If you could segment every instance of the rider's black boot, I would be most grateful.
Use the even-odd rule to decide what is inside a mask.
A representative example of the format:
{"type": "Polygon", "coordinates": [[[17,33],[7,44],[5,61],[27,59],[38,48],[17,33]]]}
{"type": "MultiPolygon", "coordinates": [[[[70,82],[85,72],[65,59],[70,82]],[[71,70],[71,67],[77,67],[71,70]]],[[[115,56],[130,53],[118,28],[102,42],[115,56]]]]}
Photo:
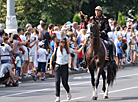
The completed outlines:
{"type": "Polygon", "coordinates": [[[81,67],[86,68],[87,68],[87,65],[85,60],[83,60],[80,64],[81,67]]]}
{"type": "Polygon", "coordinates": [[[87,68],[86,57],[85,59],[86,55],[86,48],[88,47],[85,47],[84,50],[84,58],[82,62],[80,64],[81,67],[86,68],[87,68]]]}
{"type": "Polygon", "coordinates": [[[109,58],[112,65],[116,65],[116,63],[113,57],[113,46],[111,42],[109,40],[109,57],[111,58],[109,58]]]}

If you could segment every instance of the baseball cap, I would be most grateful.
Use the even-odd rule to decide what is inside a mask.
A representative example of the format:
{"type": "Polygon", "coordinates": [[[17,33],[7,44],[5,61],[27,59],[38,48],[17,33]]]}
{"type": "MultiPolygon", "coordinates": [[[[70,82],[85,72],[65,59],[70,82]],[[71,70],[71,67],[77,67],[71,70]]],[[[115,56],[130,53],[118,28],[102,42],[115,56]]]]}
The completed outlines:
{"type": "Polygon", "coordinates": [[[19,55],[23,53],[20,51],[18,51],[14,54],[19,55]]]}
{"type": "Polygon", "coordinates": [[[39,46],[41,46],[45,44],[46,43],[40,42],[39,41],[39,46]]]}

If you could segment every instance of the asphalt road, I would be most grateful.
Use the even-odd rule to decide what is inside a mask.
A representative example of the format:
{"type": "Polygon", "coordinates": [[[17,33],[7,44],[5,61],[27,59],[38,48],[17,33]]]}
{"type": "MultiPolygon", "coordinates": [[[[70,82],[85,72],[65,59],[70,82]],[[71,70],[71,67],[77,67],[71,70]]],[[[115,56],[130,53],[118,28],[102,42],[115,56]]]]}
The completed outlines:
{"type": "MultiPolygon", "coordinates": [[[[46,79],[46,81],[39,81],[39,80],[35,82],[34,81],[24,82],[18,87],[14,87],[6,88],[2,85],[0,85],[0,102],[54,102],[55,98],[55,90],[54,79],[46,79]]],[[[116,80],[114,83],[113,87],[110,87],[109,90],[109,99],[104,100],[103,98],[102,85],[102,81],[100,78],[100,83],[98,89],[98,100],[95,101],[100,102],[138,102],[138,69],[137,67],[133,67],[131,68],[119,69],[118,73],[117,74],[116,80]]],[[[71,88],[72,98],[70,101],[67,101],[66,98],[66,93],[61,83],[61,102],[93,102],[93,100],[91,100],[92,93],[92,89],[90,81],[90,77],[89,73],[84,73],[86,74],[71,75],[69,78],[69,84],[71,88]]]]}

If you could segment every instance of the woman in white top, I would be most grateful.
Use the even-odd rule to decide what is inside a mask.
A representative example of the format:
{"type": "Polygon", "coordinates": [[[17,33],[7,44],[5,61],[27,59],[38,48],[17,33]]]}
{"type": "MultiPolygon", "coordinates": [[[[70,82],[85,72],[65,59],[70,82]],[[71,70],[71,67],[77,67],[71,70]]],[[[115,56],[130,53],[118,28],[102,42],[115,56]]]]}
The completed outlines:
{"type": "MultiPolygon", "coordinates": [[[[56,92],[56,97],[57,97],[55,101],[56,102],[60,102],[60,76],[62,76],[62,83],[67,92],[67,100],[70,100],[71,98],[70,89],[68,83],[68,78],[69,74],[68,69],[69,57],[70,53],[80,53],[85,46],[87,42],[87,40],[85,40],[84,45],[78,50],[74,50],[68,47],[70,46],[68,44],[65,37],[62,37],[60,41],[60,46],[57,48],[57,52],[56,49],[52,56],[50,60],[50,67],[51,71],[53,69],[52,62],[54,58],[55,55],[57,55],[56,63],[55,68],[55,76],[56,92]]],[[[70,38],[69,39],[70,41],[70,38]]]]}
{"type": "Polygon", "coordinates": [[[8,37],[4,36],[3,39],[3,43],[0,45],[2,45],[1,49],[2,47],[1,58],[1,64],[6,63],[10,63],[11,57],[10,58],[10,53],[13,53],[14,48],[13,50],[8,44],[8,37]]]}

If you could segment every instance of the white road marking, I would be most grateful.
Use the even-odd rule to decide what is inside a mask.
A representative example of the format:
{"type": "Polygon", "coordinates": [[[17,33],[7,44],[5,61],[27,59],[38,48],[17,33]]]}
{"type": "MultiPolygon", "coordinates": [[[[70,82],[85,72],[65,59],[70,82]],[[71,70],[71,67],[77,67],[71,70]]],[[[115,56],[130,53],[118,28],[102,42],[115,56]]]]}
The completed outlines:
{"type": "MultiPolygon", "coordinates": [[[[125,91],[138,88],[138,86],[134,86],[136,87],[132,87],[123,89],[113,91],[107,92],[111,94],[111,93],[122,92],[120,91],[125,91]]],[[[87,98],[87,96],[83,96],[85,97],[78,97],[71,99],[71,101],[74,100],[82,99],[83,98],[87,98]]],[[[69,100],[63,100],[60,102],[67,102],[69,100]]],[[[100,93],[97,95],[103,95],[105,93],[100,93]]]]}
{"type": "MultiPolygon", "coordinates": [[[[18,93],[8,95],[0,96],[1,97],[7,97],[20,95],[30,93],[42,91],[55,90],[54,88],[48,88],[46,89],[32,90],[30,91],[18,93]]],[[[83,84],[92,83],[89,81],[85,82],[78,83],[72,84],[69,85],[71,86],[82,85],[83,84]]],[[[118,78],[129,77],[133,76],[137,76],[138,74],[130,74],[132,75],[128,75],[117,77],[118,78]]],[[[137,87],[133,87],[125,89],[117,90],[115,92],[117,91],[118,92],[122,90],[122,91],[135,88],[138,88],[138,85],[137,87]]],[[[108,92],[111,93],[112,91],[108,92]]],[[[102,81],[101,79],[100,81],[102,81]]],[[[114,92],[115,91],[113,91],[113,92],[114,92]]],[[[102,92],[102,94],[103,94],[103,93],[102,92]]]]}
{"type": "Polygon", "coordinates": [[[7,97],[20,95],[30,93],[42,91],[55,90],[54,88],[49,88],[45,89],[35,90],[24,92],[13,94],[1,96],[0,97],[7,97]]]}
{"type": "MultiPolygon", "coordinates": [[[[72,98],[71,101],[80,99],[85,98],[88,96],[86,96],[82,97],[72,98]]],[[[70,100],[68,100],[63,100],[60,102],[66,102],[70,100]]]]}
{"type": "MultiPolygon", "coordinates": [[[[132,75],[128,75],[116,77],[116,79],[127,77],[136,76],[138,76],[138,74],[130,74],[132,75]]],[[[88,76],[86,77],[76,77],[72,78],[75,80],[76,79],[88,79],[92,77],[88,76]]],[[[96,76],[95,75],[95,77],[96,77],[96,76]]]]}

